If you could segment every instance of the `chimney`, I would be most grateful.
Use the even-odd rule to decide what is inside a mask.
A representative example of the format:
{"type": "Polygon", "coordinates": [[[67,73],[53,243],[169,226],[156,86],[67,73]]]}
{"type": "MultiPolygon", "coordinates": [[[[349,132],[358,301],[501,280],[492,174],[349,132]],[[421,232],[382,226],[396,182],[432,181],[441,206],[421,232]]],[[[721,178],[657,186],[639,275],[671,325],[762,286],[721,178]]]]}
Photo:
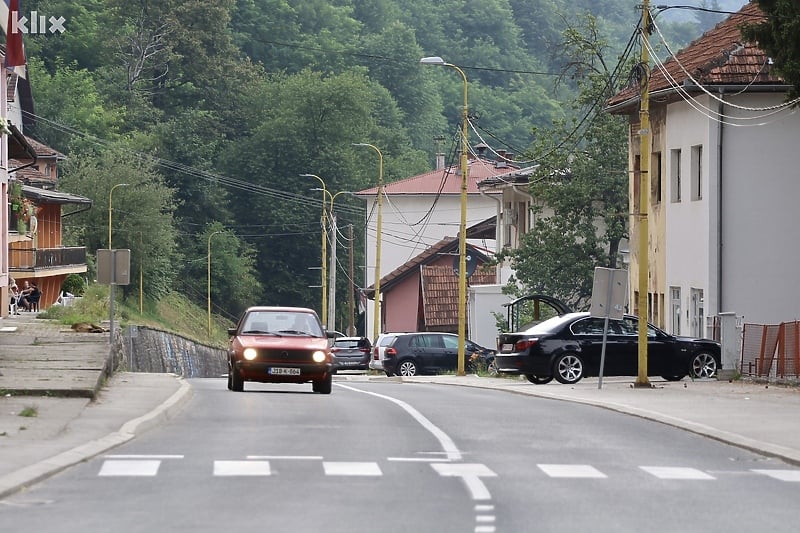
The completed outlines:
{"type": "Polygon", "coordinates": [[[480,143],[474,146],[477,152],[478,156],[478,157],[483,158],[487,149],[488,149],[488,145],[484,143],[480,143]]]}
{"type": "Polygon", "coordinates": [[[440,170],[444,169],[445,163],[445,154],[443,153],[436,153],[435,171],[436,170],[440,170]]]}

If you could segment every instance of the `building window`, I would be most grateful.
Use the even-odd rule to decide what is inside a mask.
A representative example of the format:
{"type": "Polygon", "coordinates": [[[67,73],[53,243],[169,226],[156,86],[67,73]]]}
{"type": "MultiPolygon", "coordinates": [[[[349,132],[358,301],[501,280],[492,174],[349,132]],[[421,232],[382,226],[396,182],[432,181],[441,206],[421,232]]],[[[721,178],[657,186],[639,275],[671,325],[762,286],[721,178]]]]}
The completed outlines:
{"type": "Polygon", "coordinates": [[[691,200],[702,200],[702,145],[696,145],[691,148],[691,185],[692,189],[691,194],[691,200]]]}
{"type": "Polygon", "coordinates": [[[698,338],[705,338],[704,327],[705,318],[704,315],[704,307],[703,290],[701,289],[692,288],[690,293],[691,305],[691,314],[689,318],[691,322],[691,335],[692,335],[698,338]]]}
{"type": "Polygon", "coordinates": [[[681,291],[680,287],[670,287],[671,303],[671,333],[675,335],[681,335],[681,291]]]}
{"type": "Polygon", "coordinates": [[[670,155],[671,160],[670,177],[670,201],[676,203],[681,201],[681,149],[672,149],[670,155]]]}
{"type": "Polygon", "coordinates": [[[650,178],[651,192],[651,202],[654,204],[659,204],[662,199],[662,178],[661,166],[662,160],[660,151],[652,154],[651,161],[651,174],[650,178]]]}

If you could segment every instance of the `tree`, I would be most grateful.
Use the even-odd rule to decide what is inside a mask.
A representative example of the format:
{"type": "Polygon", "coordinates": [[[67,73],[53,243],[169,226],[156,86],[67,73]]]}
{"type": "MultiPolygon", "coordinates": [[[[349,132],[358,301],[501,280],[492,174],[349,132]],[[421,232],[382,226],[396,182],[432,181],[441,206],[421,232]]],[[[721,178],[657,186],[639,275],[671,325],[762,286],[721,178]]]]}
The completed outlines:
{"type": "Polygon", "coordinates": [[[599,37],[594,17],[588,16],[580,27],[568,27],[563,34],[562,50],[567,54],[567,67],[561,75],[574,77],[580,90],[571,107],[577,118],[557,121],[549,131],[536,129],[537,141],[532,150],[532,156],[540,165],[531,180],[530,192],[535,199],[535,222],[518,249],[503,252],[499,258],[510,258],[515,271],[513,293],[541,293],[556,297],[577,309],[584,307],[591,295],[593,271],[596,266],[615,267],[620,243],[627,235],[627,146],[626,125],[622,118],[603,113],[600,105],[617,90],[613,69],[606,58],[607,44],[599,37]],[[581,127],[578,116],[585,116],[588,126],[581,127]]]}
{"type": "Polygon", "coordinates": [[[762,49],[769,54],[774,62],[775,71],[789,84],[794,87],[787,93],[787,101],[800,97],[800,3],[796,0],[754,0],[767,17],[763,22],[752,24],[746,24],[742,29],[742,35],[748,40],[757,42],[762,49]]]}
{"type": "MultiPolygon", "coordinates": [[[[144,293],[150,300],[156,300],[173,290],[180,258],[176,243],[177,235],[172,216],[175,207],[173,200],[174,191],[165,186],[161,177],[150,162],[129,152],[124,145],[115,145],[104,149],[74,153],[67,162],[58,184],[61,190],[90,198],[93,202],[92,208],[69,217],[65,223],[65,241],[84,244],[90,254],[108,247],[109,197],[113,186],[120,183],[129,184],[115,189],[111,199],[112,203],[113,247],[117,249],[131,249],[131,273],[142,271],[144,293]]],[[[138,291],[138,285],[124,286],[125,295],[138,291]]]]}

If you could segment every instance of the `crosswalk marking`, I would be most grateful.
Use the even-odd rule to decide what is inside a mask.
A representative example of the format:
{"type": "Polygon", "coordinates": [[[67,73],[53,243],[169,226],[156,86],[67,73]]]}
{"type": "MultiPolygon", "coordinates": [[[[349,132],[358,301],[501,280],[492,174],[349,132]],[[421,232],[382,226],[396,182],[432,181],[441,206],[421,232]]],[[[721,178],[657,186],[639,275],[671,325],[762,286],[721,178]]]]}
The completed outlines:
{"type": "Polygon", "coordinates": [[[323,467],[326,475],[331,476],[381,476],[382,472],[377,463],[371,462],[323,462],[323,467]]]}
{"type": "Polygon", "coordinates": [[[678,467],[641,466],[640,468],[645,471],[660,479],[683,480],[712,480],[716,478],[700,470],[694,468],[678,467]]]}
{"type": "Polygon", "coordinates": [[[105,460],[98,475],[101,476],[156,476],[158,472],[161,462],[160,460],[105,460]]]}
{"type": "Polygon", "coordinates": [[[762,474],[778,480],[790,482],[800,482],[800,470],[775,470],[753,469],[752,471],[756,473],[762,474]]]}
{"type": "Polygon", "coordinates": [[[270,463],[267,461],[214,461],[213,476],[271,476],[270,463]]]}
{"type": "Polygon", "coordinates": [[[595,468],[589,465],[573,464],[538,464],[537,466],[547,475],[554,478],[606,478],[607,476],[595,468]]]}

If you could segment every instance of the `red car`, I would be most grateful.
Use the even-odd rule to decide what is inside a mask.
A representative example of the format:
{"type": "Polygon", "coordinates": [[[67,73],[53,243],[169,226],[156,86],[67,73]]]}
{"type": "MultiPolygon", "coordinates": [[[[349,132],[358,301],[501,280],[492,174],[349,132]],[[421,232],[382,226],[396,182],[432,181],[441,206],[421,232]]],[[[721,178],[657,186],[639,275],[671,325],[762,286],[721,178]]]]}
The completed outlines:
{"type": "Polygon", "coordinates": [[[330,350],[328,338],[334,335],[326,332],[316,312],[312,309],[291,307],[250,307],[244,312],[236,327],[229,329],[228,389],[239,392],[243,391],[245,381],[268,383],[312,383],[312,391],[330,395],[332,388],[333,360],[330,350]]]}

